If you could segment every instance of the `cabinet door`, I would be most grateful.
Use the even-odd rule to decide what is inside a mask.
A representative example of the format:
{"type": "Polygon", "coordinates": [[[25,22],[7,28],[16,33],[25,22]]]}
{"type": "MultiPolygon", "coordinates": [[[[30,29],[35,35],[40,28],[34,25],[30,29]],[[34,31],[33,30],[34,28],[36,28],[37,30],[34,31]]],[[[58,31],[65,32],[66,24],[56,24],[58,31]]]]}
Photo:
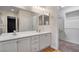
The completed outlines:
{"type": "Polygon", "coordinates": [[[40,35],[40,50],[45,48],[49,46],[50,46],[50,38],[49,34],[47,35],[48,34],[44,34],[40,35]]]}
{"type": "Polygon", "coordinates": [[[51,44],[51,34],[49,33],[44,35],[46,36],[45,37],[46,41],[44,42],[46,42],[46,46],[50,46],[51,44]]]}
{"type": "Polygon", "coordinates": [[[16,40],[12,40],[12,41],[0,42],[0,52],[17,52],[17,41],[16,40]]]}
{"type": "Polygon", "coordinates": [[[31,42],[31,48],[32,52],[40,51],[39,50],[39,36],[33,36],[31,42]]]}
{"type": "Polygon", "coordinates": [[[18,52],[30,52],[31,51],[30,44],[30,39],[32,38],[21,38],[23,39],[18,39],[18,52]]]}

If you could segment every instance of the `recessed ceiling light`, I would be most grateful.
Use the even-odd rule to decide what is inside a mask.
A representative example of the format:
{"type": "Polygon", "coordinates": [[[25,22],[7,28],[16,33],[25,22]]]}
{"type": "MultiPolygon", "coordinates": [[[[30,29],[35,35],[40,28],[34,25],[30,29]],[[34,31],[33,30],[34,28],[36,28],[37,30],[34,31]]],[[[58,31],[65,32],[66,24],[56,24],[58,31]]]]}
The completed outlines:
{"type": "Polygon", "coordinates": [[[16,11],[13,9],[11,9],[11,11],[16,11]]]}

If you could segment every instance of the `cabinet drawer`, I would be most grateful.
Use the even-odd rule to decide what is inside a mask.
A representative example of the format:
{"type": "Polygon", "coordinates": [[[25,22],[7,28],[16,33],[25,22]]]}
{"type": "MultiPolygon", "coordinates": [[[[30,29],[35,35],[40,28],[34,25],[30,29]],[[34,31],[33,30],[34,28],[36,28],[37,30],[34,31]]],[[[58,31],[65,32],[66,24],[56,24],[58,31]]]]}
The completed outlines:
{"type": "Polygon", "coordinates": [[[38,44],[39,42],[39,40],[35,40],[30,42],[32,43],[30,44],[38,44]]]}
{"type": "Polygon", "coordinates": [[[46,39],[44,38],[46,37],[45,34],[41,34],[43,35],[40,35],[40,40],[46,39]]]}
{"type": "Polygon", "coordinates": [[[51,38],[51,34],[45,34],[46,37],[50,39],[51,38]]]}
{"type": "Polygon", "coordinates": [[[33,38],[32,36],[31,44],[38,44],[39,42],[39,36],[34,36],[33,38]]]}
{"type": "Polygon", "coordinates": [[[39,39],[39,36],[33,36],[32,39],[32,41],[39,39]]]}
{"type": "Polygon", "coordinates": [[[32,44],[31,47],[38,47],[39,45],[39,43],[35,43],[37,44],[32,44]]]}

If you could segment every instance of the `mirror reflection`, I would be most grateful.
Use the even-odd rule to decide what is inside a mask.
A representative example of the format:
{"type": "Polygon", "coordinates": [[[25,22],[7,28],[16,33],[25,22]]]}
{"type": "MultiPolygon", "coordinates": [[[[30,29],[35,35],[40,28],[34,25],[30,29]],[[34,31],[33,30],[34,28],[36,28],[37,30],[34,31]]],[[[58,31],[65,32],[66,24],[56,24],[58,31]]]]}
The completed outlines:
{"type": "Polygon", "coordinates": [[[32,9],[32,6],[27,7],[29,6],[26,7],[27,10],[25,10],[18,6],[19,7],[15,6],[0,6],[0,34],[3,33],[8,33],[17,32],[30,31],[35,31],[38,27],[40,25],[49,25],[49,16],[48,15],[44,15],[42,11],[41,13],[36,11],[34,10],[36,9],[32,9]],[[40,15],[40,16],[39,17],[39,15],[40,15]]]}

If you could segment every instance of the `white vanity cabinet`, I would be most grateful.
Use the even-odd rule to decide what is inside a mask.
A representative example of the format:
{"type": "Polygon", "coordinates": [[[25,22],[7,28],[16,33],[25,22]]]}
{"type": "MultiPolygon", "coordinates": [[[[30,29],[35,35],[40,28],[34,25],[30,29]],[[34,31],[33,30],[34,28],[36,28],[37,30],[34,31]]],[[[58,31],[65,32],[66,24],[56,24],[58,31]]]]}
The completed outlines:
{"type": "Polygon", "coordinates": [[[18,53],[19,52],[30,52],[31,50],[30,43],[31,37],[27,37],[27,38],[18,39],[17,46],[18,53]]]}
{"type": "Polygon", "coordinates": [[[17,52],[17,41],[16,40],[12,40],[10,41],[0,42],[0,52],[17,52]]]}
{"type": "Polygon", "coordinates": [[[37,52],[43,50],[41,49],[45,49],[45,48],[50,46],[51,42],[51,35],[48,31],[48,33],[36,33],[35,35],[31,34],[33,35],[26,35],[24,34],[23,36],[23,32],[21,35],[18,35],[10,37],[5,37],[7,36],[0,37],[0,41],[1,39],[0,44],[0,52],[37,52]],[[12,40],[12,38],[13,38],[13,39],[12,40]],[[1,40],[2,39],[4,40],[1,40]]]}
{"type": "Polygon", "coordinates": [[[50,42],[51,37],[49,33],[45,34],[40,35],[40,50],[41,50],[49,46],[50,46],[51,42],[51,40],[50,42]]]}

